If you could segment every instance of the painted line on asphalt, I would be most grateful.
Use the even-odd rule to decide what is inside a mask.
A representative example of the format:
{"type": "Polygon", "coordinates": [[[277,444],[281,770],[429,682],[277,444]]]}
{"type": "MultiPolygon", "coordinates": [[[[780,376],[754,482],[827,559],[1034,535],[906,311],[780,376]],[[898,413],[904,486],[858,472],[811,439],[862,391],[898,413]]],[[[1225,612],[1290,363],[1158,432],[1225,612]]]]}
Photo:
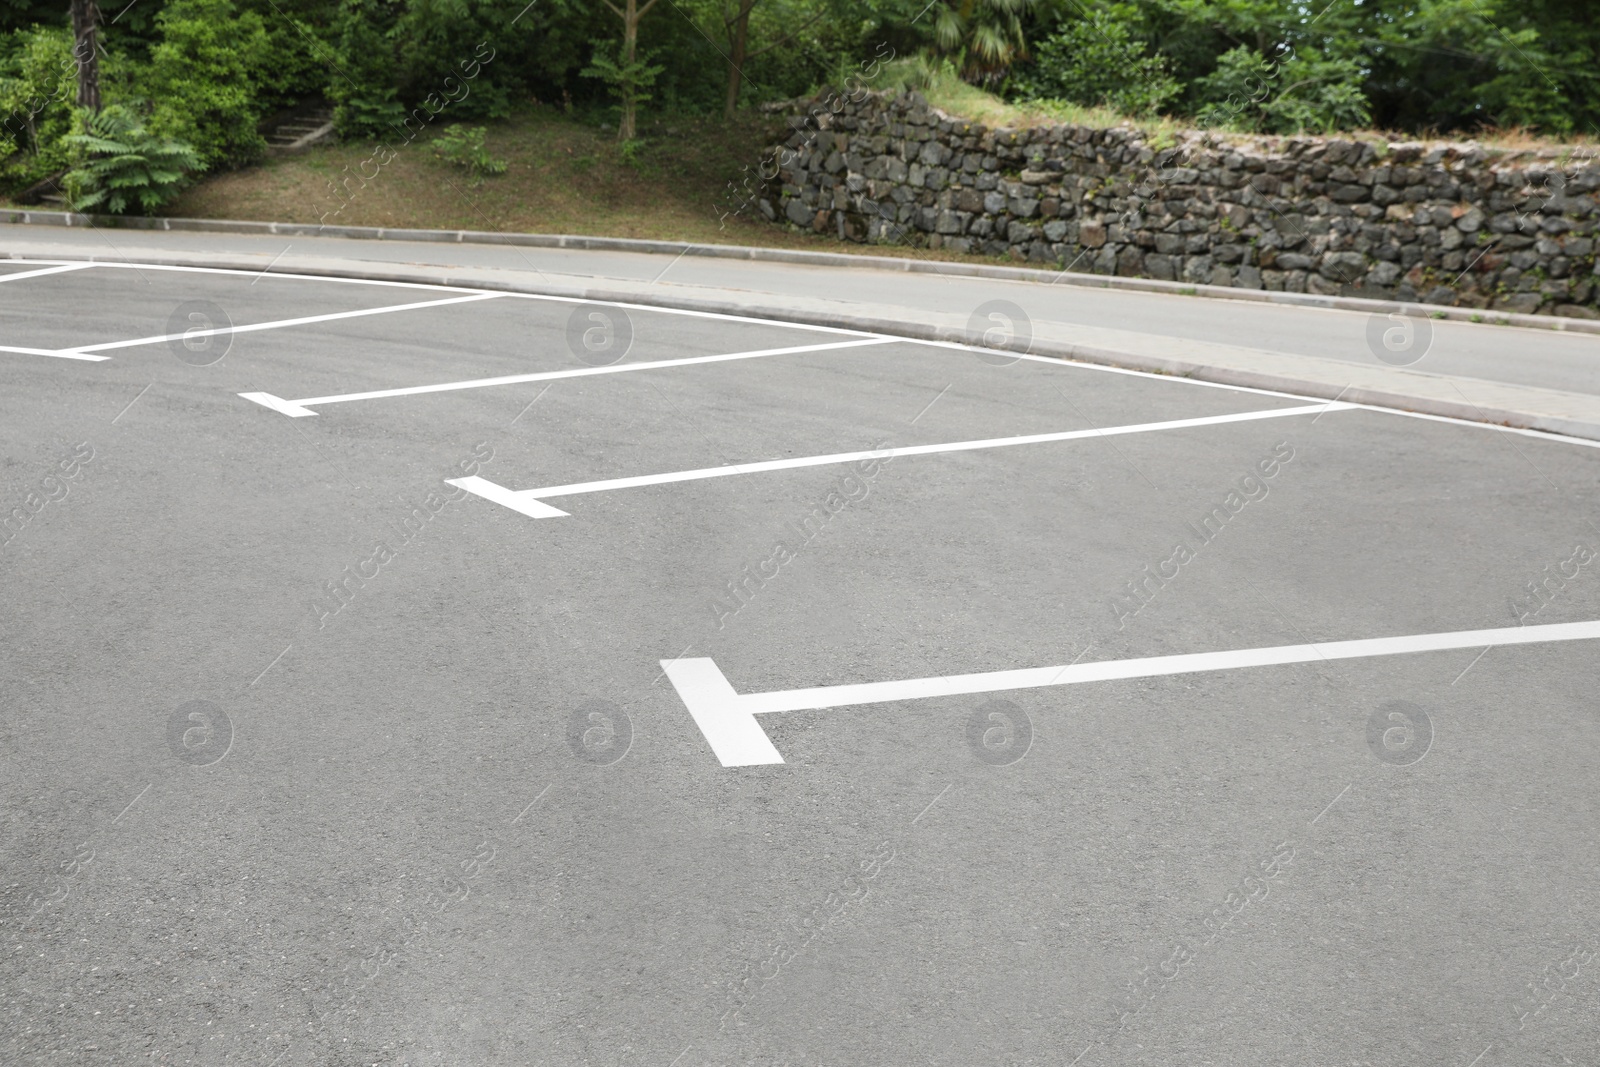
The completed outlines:
{"type": "MultiPolygon", "coordinates": [[[[243,277],[258,277],[262,272],[230,268],[201,267],[166,264],[135,263],[117,260],[68,260],[33,258],[8,259],[3,262],[30,264],[54,264],[129,270],[228,275],[243,277]]],[[[354,285],[364,285],[457,293],[486,291],[457,286],[308,274],[269,274],[265,276],[293,280],[323,281],[354,285]]]]}
{"type": "Polygon", "coordinates": [[[1316,401],[1321,398],[1301,394],[1192,378],[1178,374],[1147,371],[1062,357],[1037,355],[952,341],[943,341],[915,338],[901,338],[905,343],[976,354],[983,357],[1016,359],[1060,367],[1067,367],[1109,374],[1264,396],[1305,401],[1316,401]]]}
{"type": "Polygon", "coordinates": [[[888,341],[905,342],[907,338],[875,333],[867,330],[788,321],[722,312],[716,312],[619,301],[516,292],[504,292],[506,296],[519,299],[575,304],[592,304],[650,313],[682,316],[830,334],[857,337],[880,337],[888,341]]]}
{"type": "MultiPolygon", "coordinates": [[[[44,349],[15,346],[0,346],[0,352],[90,361],[105,361],[112,357],[90,355],[78,350],[66,350],[44,349]]],[[[91,263],[68,263],[0,276],[0,283],[4,283],[50,275],[88,269],[96,265],[91,263]]]]}
{"type": "Polygon", "coordinates": [[[0,352],[89,361],[106,361],[113,357],[86,354],[78,351],[67,350],[40,349],[12,346],[0,346],[0,352]]]}
{"type": "MultiPolygon", "coordinates": [[[[877,338],[897,342],[994,355],[1005,351],[966,344],[873,333],[863,330],[788,322],[750,316],[603,300],[475,289],[470,287],[301,273],[270,274],[285,280],[306,280],[447,292],[464,292],[574,304],[590,303],[656,313],[877,338]]],[[[1304,394],[1202,380],[1184,376],[1131,369],[1052,356],[1041,356],[1023,353],[1018,358],[1036,362],[1280,398],[1311,401],[1319,398],[1304,394]]],[[[1600,442],[1551,432],[1359,403],[1352,406],[1374,412],[1505,432],[1549,441],[1600,448],[1600,442]]],[[[52,265],[73,268],[101,267],[111,269],[151,270],[257,278],[262,273],[238,269],[133,263],[122,261],[93,261],[28,258],[7,260],[24,265],[52,265]]],[[[266,393],[239,394],[287,414],[306,415],[314,412],[286,410],[293,403],[266,393]]],[[[1,348],[5,351],[76,358],[90,358],[65,351],[1,348]]]]}
{"type": "MultiPolygon", "coordinates": [[[[1304,394],[1197,379],[1181,375],[1153,372],[1058,357],[1011,353],[1005,351],[960,343],[906,338],[905,343],[969,352],[992,357],[997,355],[1010,356],[1030,361],[1133,377],[1293,400],[1312,401],[1318,398],[1304,394]]],[[[1356,402],[1347,402],[1350,407],[1383,414],[1497,431],[1555,442],[1600,448],[1600,440],[1573,437],[1552,432],[1427,413],[1356,402]]]]}
{"type": "Polygon", "coordinates": [[[0,275],[0,283],[11,282],[31,278],[88,269],[96,265],[91,263],[71,263],[4,275],[0,275]]]}
{"type": "Polygon", "coordinates": [[[289,400],[264,392],[241,393],[237,395],[294,417],[317,415],[309,408],[328,404],[444,392],[594,375],[661,369],[700,364],[894,343],[892,338],[866,337],[843,341],[639,363],[620,363],[610,365],[458,381],[454,382],[289,400]]]}
{"type": "Polygon", "coordinates": [[[87,352],[104,351],[156,344],[170,341],[223,334],[231,335],[414,310],[495,299],[504,295],[495,293],[476,293],[469,295],[415,303],[332,313],[320,315],[204,330],[193,330],[178,334],[170,334],[92,345],[82,346],[77,350],[87,352]]]}
{"type": "Polygon", "coordinates": [[[451,484],[531,517],[562,517],[569,514],[541,502],[548,498],[807,467],[901,457],[998,448],[1217,425],[1349,409],[1355,405],[1327,402],[1309,405],[1158,422],[991,439],[983,439],[763,461],[514,491],[477,476],[446,480],[451,484]]]}
{"type": "MultiPolygon", "coordinates": [[[[1146,371],[1057,357],[1012,353],[1002,350],[959,343],[906,338],[905,343],[970,352],[992,357],[1000,355],[1042,363],[1120,375],[1279,398],[1312,401],[1319,398],[1304,394],[1197,379],[1181,375],[1146,371]]],[[[1356,402],[1346,402],[1349,407],[1383,414],[1496,431],[1554,442],[1600,448],[1600,441],[1546,431],[1356,402]]],[[[1498,384],[1485,380],[1489,385],[1498,384]]]]}
{"type": "Polygon", "coordinates": [[[1600,621],[1581,622],[1392,637],[1095,662],[861,684],[850,684],[739,695],[710,658],[661,660],[662,667],[719,761],[726,767],[778,764],[785,762],[756,720],[757,715],[1097,682],[1300,663],[1409,654],[1489,646],[1543,643],[1600,638],[1600,621]]]}
{"type": "Polygon", "coordinates": [[[465,293],[576,305],[591,304],[657,314],[751,324],[792,330],[859,337],[880,336],[904,343],[908,338],[877,334],[861,329],[792,322],[731,313],[680,308],[578,296],[568,296],[483,289],[477,287],[337,276],[295,272],[264,272],[244,269],[136,263],[121,261],[97,260],[89,261],[28,258],[0,261],[24,264],[80,265],[86,267],[209,274],[247,278],[271,277],[281,280],[323,281],[354,285],[365,285],[456,293],[465,293]]]}

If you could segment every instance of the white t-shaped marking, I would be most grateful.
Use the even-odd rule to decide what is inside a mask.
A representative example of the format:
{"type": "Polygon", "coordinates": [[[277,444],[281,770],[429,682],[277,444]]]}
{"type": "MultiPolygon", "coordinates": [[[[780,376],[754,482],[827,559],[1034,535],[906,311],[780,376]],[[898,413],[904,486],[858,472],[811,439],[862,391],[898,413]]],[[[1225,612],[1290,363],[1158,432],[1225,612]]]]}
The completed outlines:
{"type": "Polygon", "coordinates": [[[1143,658],[848,685],[841,685],[743,695],[736,693],[710,658],[663,660],[661,665],[723,766],[734,767],[784,762],[755,720],[755,715],[1054,686],[1198,672],[1492,646],[1552,642],[1600,638],[1600,621],[1581,622],[1392,637],[1143,658]]]}

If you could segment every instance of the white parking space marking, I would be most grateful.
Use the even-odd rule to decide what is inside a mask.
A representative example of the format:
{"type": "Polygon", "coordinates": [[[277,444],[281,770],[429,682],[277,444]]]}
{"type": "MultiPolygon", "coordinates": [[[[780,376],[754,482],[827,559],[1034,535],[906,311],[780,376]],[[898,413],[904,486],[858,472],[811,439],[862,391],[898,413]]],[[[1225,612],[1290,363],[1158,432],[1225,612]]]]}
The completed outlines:
{"type": "Polygon", "coordinates": [[[12,346],[0,346],[0,352],[89,361],[107,361],[113,357],[86,354],[78,351],[40,349],[12,346]]]}
{"type": "Polygon", "coordinates": [[[1189,428],[1350,409],[1355,405],[1339,403],[1319,403],[1314,405],[1227,414],[1188,419],[992,439],[985,439],[792,458],[587,482],[527,490],[513,491],[477,476],[446,481],[531,517],[560,517],[569,514],[537,502],[551,497],[575,495],[669,483],[876,459],[883,460],[905,456],[925,455],[1189,428]]]}
{"type": "Polygon", "coordinates": [[[137,339],[82,346],[78,351],[91,352],[127,348],[220,334],[236,334],[285,328],[303,325],[495,299],[503,295],[495,293],[476,293],[469,295],[437,300],[348,311],[298,318],[204,330],[193,330],[183,333],[154,336],[137,339]]]}
{"type": "Polygon", "coordinates": [[[43,268],[0,276],[0,283],[10,282],[32,278],[87,269],[95,265],[91,263],[74,263],[43,268]]]}
{"type": "Polygon", "coordinates": [[[542,503],[537,498],[525,492],[512,491],[479,476],[471,476],[463,479],[447,479],[447,484],[459,487],[490,501],[532,518],[565,517],[569,514],[542,503]]]}
{"type": "MultiPolygon", "coordinates": [[[[678,308],[660,305],[634,303],[611,300],[517,292],[505,292],[506,296],[521,299],[572,304],[593,304],[655,314],[675,315],[804,331],[853,336],[887,336],[856,328],[838,327],[727,313],[678,308]]],[[[892,338],[901,341],[909,340],[905,338],[892,338]]]]}
{"type": "Polygon", "coordinates": [[[314,416],[317,412],[301,407],[296,403],[265,392],[248,392],[238,394],[239,396],[291,417],[301,417],[314,416]]]}
{"type": "Polygon", "coordinates": [[[241,393],[237,395],[294,417],[317,415],[309,407],[336,403],[453,391],[594,375],[659,369],[700,364],[894,343],[898,338],[866,337],[851,340],[650,362],[630,363],[468,380],[422,386],[407,387],[289,400],[264,392],[241,393]]]}
{"type": "MultiPolygon", "coordinates": [[[[30,265],[57,265],[141,271],[158,271],[253,278],[264,275],[260,272],[235,269],[127,262],[118,260],[101,260],[91,257],[85,260],[42,259],[13,257],[5,261],[30,265]]],[[[459,286],[283,272],[275,272],[263,276],[295,280],[301,280],[458,293],[485,291],[459,286]]]]}
{"type": "MultiPolygon", "coordinates": [[[[584,297],[487,290],[472,287],[292,272],[267,273],[225,268],[140,263],[111,260],[68,260],[10,256],[4,261],[49,269],[0,277],[1,282],[41,274],[92,268],[179,272],[257,279],[264,276],[291,281],[313,281],[467,294],[480,299],[503,297],[571,304],[589,303],[646,312],[838,334],[992,355],[997,350],[951,341],[939,341],[871,333],[862,330],[584,297]]],[[[1307,395],[1138,370],[1059,357],[1007,352],[1012,358],[1081,369],[1260,395],[1308,401],[1318,399],[1307,395]]],[[[1345,405],[1377,412],[1510,433],[1540,439],[1600,448],[1600,442],[1557,433],[1423,413],[1396,408],[1357,403],[1345,405]]],[[[107,359],[84,353],[106,347],[98,345],[71,349],[50,350],[0,345],[0,352],[85,360],[107,359]]],[[[238,394],[286,415],[301,417],[317,414],[296,401],[285,400],[267,392],[238,394]]],[[[365,399],[378,394],[357,394],[345,397],[314,398],[319,404],[349,399],[365,399]]],[[[310,319],[234,329],[233,333],[318,320],[310,319]]],[[[155,343],[172,338],[162,337],[115,343],[124,346],[155,343]]],[[[403,308],[386,308],[352,314],[373,314],[403,308]]]]}
{"type": "Polygon", "coordinates": [[[507,298],[568,304],[591,304],[657,314],[777,327],[799,331],[855,336],[876,336],[865,330],[786,321],[735,314],[620,301],[586,296],[563,296],[502,290],[492,290],[463,285],[451,285],[336,276],[288,271],[264,272],[225,268],[166,265],[100,260],[45,260],[14,257],[5,261],[30,265],[65,265],[114,269],[163,271],[204,274],[254,279],[268,277],[289,281],[311,281],[498,296],[507,298]]]}
{"type": "Polygon", "coordinates": [[[783,759],[755,719],[755,715],[1076,684],[1232,669],[1507,645],[1557,642],[1600,638],[1600,621],[1577,622],[1153,657],[739,695],[710,658],[662,660],[661,665],[723,767],[733,767],[783,763],[783,759]]]}
{"type": "MultiPolygon", "coordinates": [[[[1044,356],[1000,350],[1000,354],[1010,358],[1165,382],[1177,382],[1196,387],[1219,389],[1256,395],[1308,401],[1318,399],[1311,395],[1192,378],[1182,375],[1137,370],[1106,364],[1085,362],[1064,357],[1044,356]]],[[[1544,440],[1600,448],[1600,441],[1570,436],[1554,432],[1425,413],[1358,402],[1345,402],[1347,406],[1394,416],[1399,416],[1502,432],[1544,440]]],[[[974,353],[994,357],[998,350],[959,343],[906,338],[907,343],[974,353]]]]}

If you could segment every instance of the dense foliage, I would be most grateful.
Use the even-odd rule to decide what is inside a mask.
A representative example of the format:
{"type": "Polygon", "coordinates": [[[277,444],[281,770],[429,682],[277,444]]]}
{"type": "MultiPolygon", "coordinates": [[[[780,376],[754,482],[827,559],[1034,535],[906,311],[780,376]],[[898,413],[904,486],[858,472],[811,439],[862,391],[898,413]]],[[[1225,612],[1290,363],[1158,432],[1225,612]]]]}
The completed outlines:
{"type": "Polygon", "coordinates": [[[120,105],[111,105],[87,119],[87,133],[69,135],[66,140],[70,147],[82,149],[87,158],[84,165],[68,174],[64,184],[74,211],[120,213],[132,210],[148,214],[172,198],[186,174],[202,165],[196,150],[188,145],[152,132],[137,116],[120,105]]]}
{"type": "MultiPolygon", "coordinates": [[[[192,145],[201,169],[233,168],[261,157],[269,120],[297,105],[330,104],[342,134],[394,144],[458,122],[501,118],[534,101],[563,107],[595,123],[614,123],[618,103],[637,102],[646,125],[652,110],[718,114],[730,98],[745,107],[843,81],[884,57],[935,64],[1013,101],[1057,100],[1239,129],[1277,132],[1375,127],[1414,133],[1522,126],[1550,136],[1600,133],[1600,3],[1580,0],[666,0],[637,19],[638,60],[628,65],[618,8],[601,0],[143,0],[114,3],[101,16],[101,81],[105,102],[126,108],[148,135],[192,145]],[[738,82],[730,80],[731,55],[740,56],[738,82]]],[[[83,162],[85,114],[75,111],[68,4],[0,0],[0,189],[16,189],[83,162]]]]}

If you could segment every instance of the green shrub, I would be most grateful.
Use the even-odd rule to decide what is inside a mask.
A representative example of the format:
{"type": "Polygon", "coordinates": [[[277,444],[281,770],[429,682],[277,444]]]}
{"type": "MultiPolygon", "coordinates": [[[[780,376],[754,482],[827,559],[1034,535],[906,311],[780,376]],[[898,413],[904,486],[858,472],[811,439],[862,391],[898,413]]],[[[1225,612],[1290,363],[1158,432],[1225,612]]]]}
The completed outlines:
{"type": "Polygon", "coordinates": [[[329,95],[335,103],[334,120],[336,128],[345,138],[390,138],[406,117],[396,86],[396,51],[392,41],[394,25],[393,7],[370,0],[341,0],[336,21],[336,64],[340,72],[330,83],[329,95]]]}
{"type": "Polygon", "coordinates": [[[328,96],[329,80],[343,81],[328,65],[337,62],[334,46],[325,38],[329,32],[280,10],[265,17],[267,37],[266,51],[267,65],[254,73],[260,88],[259,110],[265,115],[328,96]]]}
{"type": "Polygon", "coordinates": [[[1145,115],[1157,113],[1181,93],[1181,85],[1169,72],[1165,57],[1146,54],[1146,47],[1129,25],[1097,10],[1087,18],[1068,21],[1053,35],[1039,43],[1034,63],[1015,72],[1008,86],[1009,95],[1023,99],[1060,100],[1080,105],[1109,107],[1126,114],[1145,115]]]}
{"type": "Polygon", "coordinates": [[[75,128],[76,66],[71,54],[71,36],[66,30],[35,28],[13,34],[10,60],[0,70],[0,181],[12,186],[26,186],[67,168],[72,160],[63,138],[75,128]]]}
{"type": "MultiPolygon", "coordinates": [[[[497,3],[481,0],[408,0],[404,13],[396,23],[394,38],[400,46],[400,98],[413,109],[431,98],[448,101],[452,117],[463,120],[504,119],[512,113],[512,90],[523,84],[515,62],[497,61],[498,53],[520,39],[525,40],[532,26],[526,0],[497,3]],[[508,21],[521,10],[528,15],[519,27],[511,28],[508,21]]],[[[533,6],[536,11],[545,4],[543,0],[533,6]]]]}
{"type": "Polygon", "coordinates": [[[88,118],[88,133],[67,135],[64,143],[89,157],[66,176],[65,185],[71,210],[85,212],[98,210],[119,215],[134,207],[142,215],[152,212],[176,196],[188,174],[201,169],[201,158],[191,145],[154,134],[127,108],[115,104],[88,118]]]}
{"type": "Polygon", "coordinates": [[[1215,72],[1196,81],[1194,89],[1203,104],[1196,115],[1201,124],[1251,131],[1290,133],[1305,131],[1328,132],[1365,126],[1372,116],[1362,85],[1364,76],[1360,63],[1352,59],[1330,59],[1312,55],[1301,57],[1290,55],[1280,62],[1269,61],[1246,46],[1240,46],[1220,55],[1215,72]]]}
{"type": "Polygon", "coordinates": [[[493,157],[485,146],[486,131],[484,127],[466,127],[456,126],[445,131],[431,142],[431,148],[437,158],[467,170],[477,179],[504,173],[508,167],[507,161],[493,157]]]}
{"type": "Polygon", "coordinates": [[[650,90],[666,66],[649,63],[651,55],[642,48],[637,51],[633,60],[627,60],[622,49],[617,48],[617,59],[605,54],[613,46],[603,41],[596,41],[589,65],[579,72],[580,77],[597,79],[604,82],[616,102],[614,108],[619,114],[619,140],[626,141],[634,137],[636,126],[637,105],[653,100],[650,90]]]}
{"type": "Polygon", "coordinates": [[[267,146],[257,127],[263,116],[262,85],[265,73],[274,60],[262,18],[252,11],[238,12],[231,0],[172,0],[157,17],[162,39],[151,50],[151,63],[135,78],[139,89],[155,104],[149,122],[151,132],[191,143],[207,167],[239,166],[261,157],[267,146]]]}

